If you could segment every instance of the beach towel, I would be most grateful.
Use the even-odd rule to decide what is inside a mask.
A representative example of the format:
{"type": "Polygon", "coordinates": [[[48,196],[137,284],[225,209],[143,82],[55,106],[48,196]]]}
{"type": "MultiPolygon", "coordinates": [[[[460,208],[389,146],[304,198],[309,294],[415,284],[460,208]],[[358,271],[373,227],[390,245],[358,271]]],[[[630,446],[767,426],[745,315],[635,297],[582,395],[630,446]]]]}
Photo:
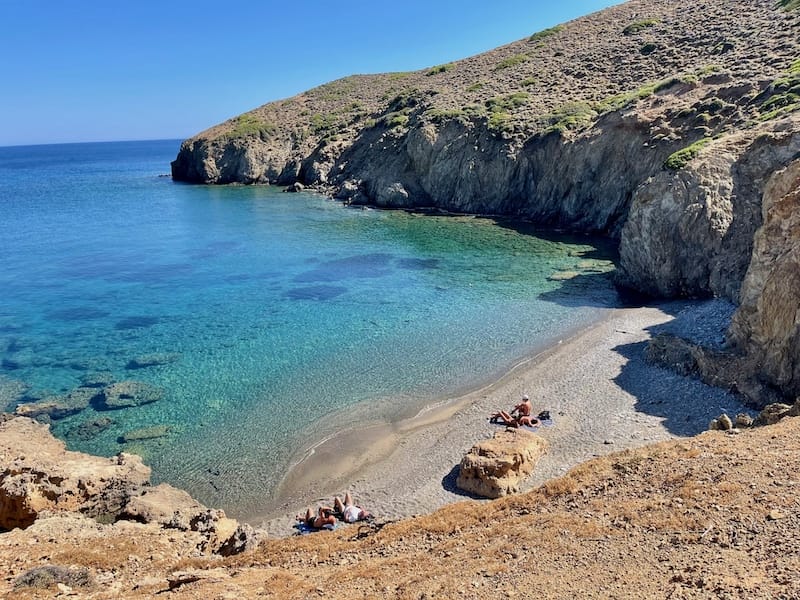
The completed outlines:
{"type": "Polygon", "coordinates": [[[336,525],[325,525],[321,528],[315,528],[310,526],[304,522],[298,522],[294,524],[294,528],[298,530],[296,535],[304,535],[317,532],[324,531],[333,531],[336,527],[336,525]]]}

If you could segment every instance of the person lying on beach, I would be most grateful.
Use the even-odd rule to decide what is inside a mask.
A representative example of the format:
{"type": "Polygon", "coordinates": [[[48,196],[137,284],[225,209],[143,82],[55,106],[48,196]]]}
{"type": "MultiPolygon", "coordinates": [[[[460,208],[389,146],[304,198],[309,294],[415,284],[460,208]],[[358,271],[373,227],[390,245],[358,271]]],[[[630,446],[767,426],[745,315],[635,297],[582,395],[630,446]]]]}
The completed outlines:
{"type": "Polygon", "coordinates": [[[333,515],[334,509],[324,506],[320,506],[315,514],[310,507],[308,508],[304,516],[296,515],[296,521],[304,523],[309,527],[315,529],[321,529],[327,525],[334,526],[336,522],[336,519],[333,515]]]}
{"type": "Polygon", "coordinates": [[[501,422],[507,426],[517,428],[523,426],[538,427],[540,423],[538,419],[529,415],[522,415],[515,417],[504,411],[501,411],[490,418],[490,422],[495,423],[501,422]]]}
{"type": "Polygon", "coordinates": [[[342,515],[341,519],[348,523],[354,523],[354,522],[368,519],[372,517],[370,513],[355,505],[348,490],[345,495],[344,502],[337,495],[334,499],[334,507],[336,511],[342,515]]]}
{"type": "Polygon", "coordinates": [[[501,419],[506,425],[517,426],[519,425],[512,425],[515,420],[514,414],[517,413],[517,418],[524,417],[528,417],[531,415],[532,405],[528,395],[526,394],[522,396],[522,401],[513,408],[510,412],[502,411],[495,413],[489,417],[490,422],[497,422],[501,419]]]}

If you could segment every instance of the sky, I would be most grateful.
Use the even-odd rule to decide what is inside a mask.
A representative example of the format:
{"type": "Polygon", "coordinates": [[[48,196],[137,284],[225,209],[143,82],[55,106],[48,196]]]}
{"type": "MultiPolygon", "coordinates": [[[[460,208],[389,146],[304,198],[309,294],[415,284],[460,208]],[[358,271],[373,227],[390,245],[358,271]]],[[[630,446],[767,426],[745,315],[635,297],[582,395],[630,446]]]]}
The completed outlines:
{"type": "Polygon", "coordinates": [[[0,64],[2,71],[0,98],[0,146],[72,142],[185,138],[225,120],[273,100],[289,97],[328,81],[353,74],[416,70],[470,56],[531,35],[535,32],[615,4],[620,0],[560,0],[555,2],[528,0],[412,0],[388,2],[299,0],[278,3],[272,0],[101,0],[0,0],[0,64]]]}

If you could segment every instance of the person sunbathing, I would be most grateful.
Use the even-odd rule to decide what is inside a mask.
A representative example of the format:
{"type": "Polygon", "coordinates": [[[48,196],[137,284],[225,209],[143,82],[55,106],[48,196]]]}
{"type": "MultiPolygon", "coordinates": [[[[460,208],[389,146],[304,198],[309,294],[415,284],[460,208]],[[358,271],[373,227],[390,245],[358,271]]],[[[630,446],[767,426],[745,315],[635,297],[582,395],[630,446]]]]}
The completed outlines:
{"type": "Polygon", "coordinates": [[[296,515],[296,521],[304,523],[309,527],[315,529],[321,529],[327,525],[335,526],[336,519],[333,515],[334,509],[324,506],[320,506],[315,514],[311,508],[308,508],[304,516],[296,515]]]}
{"type": "Polygon", "coordinates": [[[370,513],[355,505],[348,490],[345,495],[344,502],[337,495],[334,499],[334,509],[341,514],[342,520],[348,523],[353,523],[357,521],[366,520],[372,517],[370,513]]]}
{"type": "Polygon", "coordinates": [[[520,415],[515,417],[505,411],[501,411],[490,417],[490,422],[496,423],[501,422],[507,426],[517,428],[523,426],[538,427],[540,423],[538,419],[529,415],[520,415]]]}
{"type": "Polygon", "coordinates": [[[514,424],[517,418],[526,417],[530,417],[532,409],[531,402],[527,394],[522,396],[522,401],[513,407],[510,413],[502,410],[493,414],[489,417],[490,422],[498,422],[502,421],[505,424],[511,426],[519,426],[514,424]]]}

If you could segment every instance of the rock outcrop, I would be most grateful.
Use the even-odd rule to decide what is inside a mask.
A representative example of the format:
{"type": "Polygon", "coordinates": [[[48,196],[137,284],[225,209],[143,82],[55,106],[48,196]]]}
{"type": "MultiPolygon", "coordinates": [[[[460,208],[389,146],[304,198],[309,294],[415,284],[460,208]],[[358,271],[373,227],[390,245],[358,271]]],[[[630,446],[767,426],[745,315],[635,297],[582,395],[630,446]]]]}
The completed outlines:
{"type": "Polygon", "coordinates": [[[763,225],[756,234],[752,256],[742,288],[740,307],[734,317],[730,332],[732,341],[758,365],[760,373],[772,384],[785,390],[792,396],[800,396],[800,160],[794,160],[785,168],[774,174],[767,185],[763,198],[763,225]]]}
{"type": "Polygon", "coordinates": [[[17,417],[0,423],[0,530],[31,527],[41,517],[79,514],[103,523],[131,521],[193,534],[198,551],[228,555],[237,553],[256,545],[259,535],[252,528],[227,517],[223,511],[208,508],[191,498],[187,493],[167,485],[149,486],[150,470],[138,456],[123,453],[111,458],[103,458],[66,450],[64,443],[51,435],[47,426],[27,418],[17,417]]]}
{"type": "Polygon", "coordinates": [[[519,492],[521,483],[533,470],[541,457],[545,454],[547,445],[544,439],[523,429],[510,429],[495,433],[492,439],[479,442],[467,452],[460,464],[456,485],[463,490],[481,497],[496,498],[519,492]]]}
{"type": "Polygon", "coordinates": [[[110,459],[67,451],[64,443],[51,435],[47,426],[26,418],[19,417],[0,424],[0,528],[28,527],[42,512],[78,512],[94,518],[118,514],[133,491],[149,481],[150,469],[144,465],[138,456],[123,453],[110,459]]]}

